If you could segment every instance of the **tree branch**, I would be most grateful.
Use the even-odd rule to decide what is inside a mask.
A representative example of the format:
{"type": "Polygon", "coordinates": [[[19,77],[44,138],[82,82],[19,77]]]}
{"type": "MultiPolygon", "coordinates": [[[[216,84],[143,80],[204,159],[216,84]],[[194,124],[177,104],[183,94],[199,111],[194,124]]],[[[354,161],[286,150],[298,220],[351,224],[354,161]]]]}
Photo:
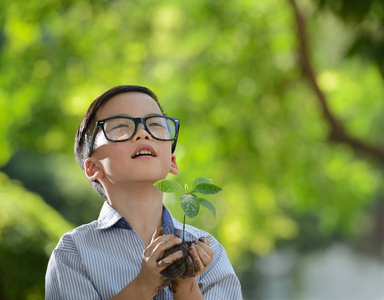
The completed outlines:
{"type": "Polygon", "coordinates": [[[289,0],[293,10],[297,26],[299,63],[303,74],[308,81],[316,96],[322,110],[323,115],[330,126],[329,139],[334,142],[339,142],[348,144],[355,150],[373,158],[384,164],[384,149],[370,144],[350,135],[328,107],[326,96],[320,88],[317,82],[314,70],[311,63],[310,54],[307,38],[305,20],[298,7],[296,0],[289,0]]]}

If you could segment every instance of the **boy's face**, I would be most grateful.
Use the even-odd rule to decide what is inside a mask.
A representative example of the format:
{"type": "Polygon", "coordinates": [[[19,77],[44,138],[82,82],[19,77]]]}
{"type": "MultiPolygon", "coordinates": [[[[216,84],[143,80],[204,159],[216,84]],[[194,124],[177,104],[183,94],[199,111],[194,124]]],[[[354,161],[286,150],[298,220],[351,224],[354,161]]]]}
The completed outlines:
{"type": "MultiPolygon", "coordinates": [[[[122,184],[140,182],[148,182],[153,183],[166,177],[169,172],[176,174],[178,173],[175,156],[171,152],[171,141],[160,141],[153,138],[144,128],[143,124],[139,124],[136,134],[132,139],[122,142],[109,142],[105,137],[101,129],[98,133],[95,140],[95,149],[89,159],[93,164],[102,171],[103,178],[98,178],[102,183],[105,179],[111,184],[122,184]],[[135,155],[140,152],[145,155],[135,155]]],[[[105,105],[100,108],[96,115],[97,120],[118,116],[139,117],[146,117],[152,115],[162,115],[161,111],[157,103],[147,94],[136,92],[130,92],[119,94],[110,99],[105,105]]]]}

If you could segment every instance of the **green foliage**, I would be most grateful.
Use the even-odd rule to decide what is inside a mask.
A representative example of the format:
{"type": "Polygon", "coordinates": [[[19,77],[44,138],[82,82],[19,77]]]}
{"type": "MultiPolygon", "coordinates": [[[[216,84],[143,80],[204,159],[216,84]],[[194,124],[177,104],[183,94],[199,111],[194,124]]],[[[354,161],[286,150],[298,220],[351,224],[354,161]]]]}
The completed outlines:
{"type": "Polygon", "coordinates": [[[182,187],[178,182],[170,180],[160,180],[162,181],[158,181],[154,184],[156,188],[157,188],[163,192],[168,193],[174,193],[182,190],[182,187]]]}
{"type": "MultiPolygon", "coordinates": [[[[346,145],[329,143],[328,128],[312,91],[303,80],[298,67],[295,26],[289,1],[226,1],[112,1],[46,1],[27,1],[15,0],[0,2],[0,132],[0,166],[3,172],[22,181],[22,186],[1,176],[0,203],[1,266],[8,264],[0,273],[9,275],[1,279],[0,293],[5,293],[4,282],[16,293],[23,291],[31,296],[4,294],[0,298],[13,299],[32,298],[41,291],[43,272],[30,261],[24,265],[23,275],[18,271],[28,249],[33,249],[39,266],[45,268],[49,252],[62,232],[69,228],[59,215],[46,208],[37,193],[75,225],[95,219],[100,203],[73,158],[73,138],[81,119],[92,100],[107,89],[118,84],[140,84],[152,88],[157,94],[168,115],[178,117],[182,123],[176,156],[182,180],[205,174],[226,186],[218,203],[216,221],[204,217],[207,210],[198,210],[202,217],[191,220],[191,224],[212,232],[222,243],[235,266],[249,266],[246,254],[259,256],[269,254],[281,241],[291,241],[297,245],[304,242],[314,247],[337,236],[347,238],[368,235],[372,217],[369,208],[381,197],[383,182],[382,169],[376,161],[369,160],[346,145]],[[38,214],[31,203],[44,210],[44,214],[38,214]],[[25,217],[30,223],[20,223],[25,217]]],[[[313,59],[319,85],[326,95],[331,109],[353,135],[372,144],[383,145],[384,123],[382,117],[384,109],[383,65],[383,1],[299,1],[307,19],[313,59]]],[[[169,195],[164,199],[177,218],[184,217],[178,210],[179,202],[169,195]]],[[[199,179],[189,188],[207,191],[202,185],[212,183],[199,179]]],[[[196,199],[188,203],[192,215],[196,213],[196,199]]],[[[214,213],[213,208],[199,197],[199,203],[214,213]]]]}
{"type": "Polygon", "coordinates": [[[337,2],[330,0],[317,0],[314,2],[319,2],[319,7],[324,11],[331,11],[340,18],[344,20],[347,24],[351,24],[350,28],[353,28],[353,38],[346,49],[345,54],[349,57],[361,57],[365,60],[369,60],[380,72],[382,77],[384,77],[384,59],[382,54],[384,51],[384,38],[382,34],[384,27],[383,21],[384,11],[384,2],[375,0],[357,1],[341,0],[337,2]]]}
{"type": "Polygon", "coordinates": [[[189,192],[194,193],[211,194],[215,194],[221,191],[222,189],[219,187],[213,184],[209,183],[201,183],[197,185],[189,192]]]}
{"type": "MultiPolygon", "coordinates": [[[[179,199],[182,209],[184,213],[183,230],[183,240],[184,242],[185,220],[185,216],[191,219],[193,219],[199,214],[200,210],[200,204],[210,210],[216,218],[216,212],[215,208],[213,204],[207,200],[199,197],[194,194],[198,193],[205,194],[215,194],[221,191],[222,188],[214,184],[213,184],[212,180],[204,177],[198,177],[193,180],[190,190],[187,184],[185,184],[184,190],[179,199]]],[[[155,182],[154,186],[164,193],[176,193],[183,190],[181,186],[178,182],[171,180],[166,179],[155,182]]]]}
{"type": "Polygon", "coordinates": [[[1,261],[0,266],[0,299],[40,299],[44,292],[44,279],[48,259],[52,251],[62,234],[73,228],[73,226],[63,219],[60,214],[46,204],[41,197],[28,191],[18,182],[9,180],[7,176],[0,172],[0,254],[1,261]]]}
{"type": "Polygon", "coordinates": [[[210,210],[213,214],[215,218],[216,216],[216,210],[212,203],[207,200],[203,198],[199,198],[199,203],[203,206],[210,210]]]}
{"type": "Polygon", "coordinates": [[[200,210],[200,204],[207,208],[216,216],[216,211],[212,203],[205,199],[199,197],[194,194],[198,193],[205,194],[215,194],[221,191],[222,188],[212,183],[212,180],[204,177],[198,177],[193,180],[190,190],[187,184],[185,184],[184,191],[181,185],[177,181],[165,179],[156,182],[154,186],[160,190],[165,193],[175,193],[183,190],[183,194],[180,195],[180,203],[184,213],[187,217],[191,219],[195,218],[198,214],[200,210]]]}
{"type": "Polygon", "coordinates": [[[196,195],[192,194],[184,194],[180,196],[180,200],[181,206],[185,215],[189,218],[192,219],[196,217],[198,215],[199,211],[200,203],[199,199],[196,195]]]}

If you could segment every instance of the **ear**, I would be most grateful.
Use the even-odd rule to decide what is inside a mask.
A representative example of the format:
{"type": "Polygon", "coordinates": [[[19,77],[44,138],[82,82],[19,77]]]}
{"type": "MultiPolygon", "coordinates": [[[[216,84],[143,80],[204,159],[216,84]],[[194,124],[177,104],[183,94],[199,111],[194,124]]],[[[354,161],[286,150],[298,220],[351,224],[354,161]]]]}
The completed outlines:
{"type": "Polygon", "coordinates": [[[176,157],[173,153],[171,159],[171,167],[169,172],[172,174],[176,175],[180,172],[179,171],[176,161],[176,157]]]}
{"type": "Polygon", "coordinates": [[[85,173],[88,179],[93,181],[101,178],[104,177],[104,173],[102,169],[95,164],[91,158],[87,158],[84,163],[84,167],[85,173]]]}

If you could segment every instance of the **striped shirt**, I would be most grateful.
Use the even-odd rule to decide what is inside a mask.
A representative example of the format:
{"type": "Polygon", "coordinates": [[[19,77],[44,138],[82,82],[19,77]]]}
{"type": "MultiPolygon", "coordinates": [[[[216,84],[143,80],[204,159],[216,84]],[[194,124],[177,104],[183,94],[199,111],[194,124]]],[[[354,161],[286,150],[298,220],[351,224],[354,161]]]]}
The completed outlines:
{"type": "MultiPolygon", "coordinates": [[[[110,299],[117,294],[138,275],[141,269],[142,255],[145,247],[141,239],[121,214],[120,214],[105,201],[98,219],[88,224],[79,227],[63,235],[50,258],[46,274],[46,292],[45,299],[79,299],[83,300],[90,299],[110,299]]],[[[210,238],[210,247],[215,251],[212,263],[203,274],[197,276],[199,287],[205,299],[221,299],[238,300],[242,299],[240,283],[229,261],[224,249],[218,241],[208,233],[186,224],[185,233],[185,241],[194,241],[202,237],[210,238]]],[[[172,217],[168,209],[164,205],[163,212],[163,228],[168,232],[182,236],[182,224],[172,217]]],[[[157,293],[153,299],[160,300],[173,299],[172,292],[167,287],[157,293]]]]}

